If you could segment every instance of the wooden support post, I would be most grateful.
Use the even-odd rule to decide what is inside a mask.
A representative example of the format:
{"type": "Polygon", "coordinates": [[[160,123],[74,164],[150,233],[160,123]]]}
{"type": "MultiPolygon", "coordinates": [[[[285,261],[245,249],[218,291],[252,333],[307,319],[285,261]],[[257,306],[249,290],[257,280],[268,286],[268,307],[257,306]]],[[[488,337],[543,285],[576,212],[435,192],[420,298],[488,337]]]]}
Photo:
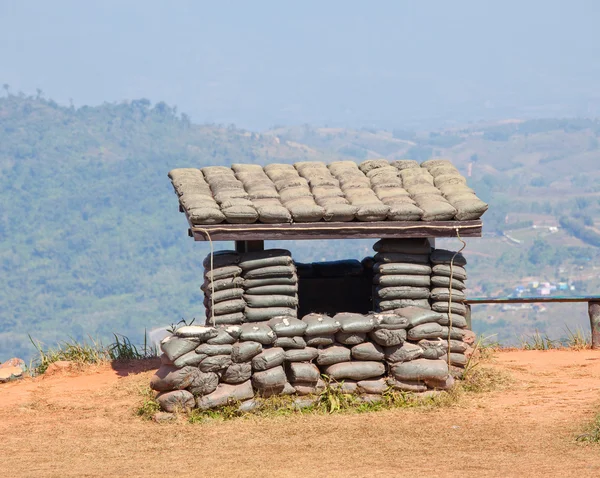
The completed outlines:
{"type": "Polygon", "coordinates": [[[588,308],[590,320],[591,330],[591,343],[592,349],[596,350],[600,350],[600,301],[593,302],[591,300],[588,304],[588,308]]]}
{"type": "Polygon", "coordinates": [[[236,252],[240,253],[260,251],[264,250],[264,240],[255,240],[253,241],[235,241],[235,248],[236,252]]]}
{"type": "Polygon", "coordinates": [[[465,318],[467,323],[467,329],[472,331],[472,326],[471,309],[471,305],[469,304],[465,304],[466,310],[465,318]]]}

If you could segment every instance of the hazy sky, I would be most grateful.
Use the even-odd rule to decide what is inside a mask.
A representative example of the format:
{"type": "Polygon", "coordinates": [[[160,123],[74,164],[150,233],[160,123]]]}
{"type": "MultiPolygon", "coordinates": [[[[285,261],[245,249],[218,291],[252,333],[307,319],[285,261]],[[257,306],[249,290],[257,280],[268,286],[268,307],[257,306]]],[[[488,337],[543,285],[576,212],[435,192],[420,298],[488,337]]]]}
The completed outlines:
{"type": "Polygon", "coordinates": [[[0,0],[0,83],[9,83],[14,92],[34,93],[38,86],[49,96],[66,105],[70,97],[78,105],[144,97],[173,104],[199,122],[233,123],[253,129],[264,129],[276,124],[317,124],[395,127],[513,116],[600,115],[600,4],[599,0],[407,1],[259,1],[103,1],[0,0]]]}

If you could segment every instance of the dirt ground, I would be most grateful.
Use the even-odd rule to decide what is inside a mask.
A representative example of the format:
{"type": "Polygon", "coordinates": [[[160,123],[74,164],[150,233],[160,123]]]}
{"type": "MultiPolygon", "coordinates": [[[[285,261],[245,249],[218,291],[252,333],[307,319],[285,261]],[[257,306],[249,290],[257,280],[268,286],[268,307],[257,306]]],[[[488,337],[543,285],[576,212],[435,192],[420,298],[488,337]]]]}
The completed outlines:
{"type": "Polygon", "coordinates": [[[288,417],[237,419],[233,421],[191,425],[185,422],[162,424],[144,421],[133,414],[140,400],[139,388],[147,383],[153,370],[140,370],[140,365],[126,365],[117,369],[107,366],[77,374],[43,377],[0,386],[0,469],[6,477],[131,476],[227,476],[357,476],[460,476],[507,477],[511,476],[584,477],[600,476],[600,446],[576,444],[575,438],[600,410],[600,351],[506,351],[496,353],[490,364],[509,373],[514,380],[506,390],[465,396],[457,406],[430,410],[403,409],[362,414],[332,415],[301,415],[288,417]]]}

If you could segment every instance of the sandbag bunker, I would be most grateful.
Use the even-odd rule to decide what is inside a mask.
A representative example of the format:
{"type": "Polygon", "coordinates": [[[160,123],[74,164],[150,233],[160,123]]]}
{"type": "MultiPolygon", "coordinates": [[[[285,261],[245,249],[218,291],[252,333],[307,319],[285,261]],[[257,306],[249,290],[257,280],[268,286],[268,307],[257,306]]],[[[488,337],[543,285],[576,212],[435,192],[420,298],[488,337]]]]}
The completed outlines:
{"type": "Polygon", "coordinates": [[[157,400],[165,411],[194,408],[207,409],[224,405],[233,400],[241,403],[242,410],[253,408],[257,396],[318,394],[325,388],[325,380],[345,393],[354,393],[370,400],[390,389],[418,393],[433,389],[445,390],[451,387],[467,362],[475,336],[466,327],[464,300],[465,260],[462,255],[443,250],[432,250],[427,239],[383,239],[374,244],[375,256],[361,262],[373,265],[362,272],[372,278],[374,294],[374,311],[364,314],[348,311],[330,315],[316,312],[297,317],[299,300],[311,301],[311,297],[299,297],[296,267],[288,251],[279,249],[242,253],[222,251],[205,260],[206,272],[203,286],[207,317],[205,326],[182,326],[161,343],[161,365],[150,386],[158,392],[157,400]]]}

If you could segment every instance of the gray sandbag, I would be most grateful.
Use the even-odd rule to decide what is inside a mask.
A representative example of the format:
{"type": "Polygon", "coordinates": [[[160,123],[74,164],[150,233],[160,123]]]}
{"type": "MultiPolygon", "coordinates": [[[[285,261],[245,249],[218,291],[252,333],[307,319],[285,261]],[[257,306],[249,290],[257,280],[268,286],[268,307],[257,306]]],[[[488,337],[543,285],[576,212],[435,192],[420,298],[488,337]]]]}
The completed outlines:
{"type": "Polygon", "coordinates": [[[318,350],[317,364],[321,367],[331,365],[337,363],[349,361],[351,360],[351,352],[348,348],[341,346],[335,345],[327,347],[318,350]]]}
{"type": "Polygon", "coordinates": [[[274,345],[276,347],[280,347],[284,349],[302,349],[306,347],[306,342],[303,337],[299,336],[297,337],[279,337],[275,340],[274,345]]]}
{"type": "Polygon", "coordinates": [[[324,208],[321,207],[314,203],[312,204],[285,204],[286,207],[290,212],[294,222],[304,223],[305,222],[316,222],[320,221],[323,217],[325,212],[324,208]]]}
{"type": "Polygon", "coordinates": [[[453,206],[457,211],[455,219],[460,221],[473,220],[479,219],[488,209],[488,204],[475,197],[476,198],[456,201],[451,202],[453,206]]]}
{"type": "Polygon", "coordinates": [[[403,329],[389,330],[391,329],[379,329],[369,333],[369,337],[376,343],[384,347],[389,347],[397,345],[401,345],[407,337],[407,331],[403,329]]]}
{"type": "Polygon", "coordinates": [[[287,382],[286,382],[283,389],[280,393],[280,395],[292,395],[297,393],[296,389],[295,388],[291,383],[287,382]]]}
{"type": "Polygon", "coordinates": [[[163,411],[173,413],[179,411],[189,411],[195,406],[195,400],[193,394],[186,390],[178,390],[174,391],[164,392],[157,395],[156,399],[163,411]]]}
{"type": "Polygon", "coordinates": [[[197,365],[208,356],[205,354],[199,354],[194,351],[190,351],[174,360],[172,363],[175,367],[194,366],[199,366],[197,365]]]}
{"type": "Polygon", "coordinates": [[[279,347],[275,347],[266,349],[252,359],[252,367],[253,371],[264,371],[283,364],[285,357],[284,350],[279,347]]]}
{"type": "Polygon", "coordinates": [[[383,300],[412,299],[428,299],[430,295],[430,291],[428,287],[400,286],[395,287],[377,287],[376,292],[379,298],[383,300]]]}
{"type": "MultiPolygon", "coordinates": [[[[229,250],[223,250],[214,252],[212,260],[213,263],[212,268],[216,269],[219,268],[238,264],[240,260],[240,256],[237,252],[229,250]]],[[[203,261],[203,267],[207,270],[211,270],[211,258],[210,254],[205,257],[203,261]]]]}
{"type": "Polygon", "coordinates": [[[375,261],[379,263],[407,263],[414,264],[429,265],[430,260],[430,256],[426,254],[393,253],[377,253],[374,257],[375,261]]]}
{"type": "Polygon", "coordinates": [[[474,339],[475,334],[469,330],[456,328],[454,327],[450,328],[446,326],[442,326],[442,337],[447,339],[449,334],[451,340],[457,340],[462,341],[468,344],[474,343],[469,341],[474,339]]]}
{"type": "Polygon", "coordinates": [[[269,396],[274,394],[278,394],[282,392],[287,382],[287,378],[284,370],[282,366],[278,366],[264,371],[253,372],[252,383],[253,387],[259,391],[262,396],[269,396]]]}
{"type": "Polygon", "coordinates": [[[226,405],[230,401],[243,401],[248,400],[254,397],[254,393],[250,379],[247,381],[238,385],[232,385],[223,383],[219,384],[216,390],[210,394],[198,398],[196,402],[198,409],[205,410],[226,405]]]}
{"type": "Polygon", "coordinates": [[[173,336],[169,336],[161,341],[160,349],[165,353],[169,360],[173,361],[184,354],[193,350],[201,343],[200,339],[194,338],[188,338],[173,336]]]}
{"type": "Polygon", "coordinates": [[[244,294],[244,290],[241,288],[233,288],[217,291],[213,294],[208,290],[206,294],[208,304],[212,304],[213,298],[215,303],[217,303],[234,299],[241,299],[244,294]]]}
{"type": "Polygon", "coordinates": [[[151,379],[150,384],[151,389],[160,392],[174,390],[181,390],[189,387],[200,373],[197,367],[187,366],[180,368],[168,365],[162,365],[155,373],[151,379]]]}
{"type": "Polygon", "coordinates": [[[434,379],[424,380],[428,387],[437,390],[448,390],[452,388],[455,384],[455,380],[453,376],[449,375],[446,379],[440,379],[442,380],[434,379]]]}
{"type": "Polygon", "coordinates": [[[297,285],[269,285],[263,286],[250,288],[245,290],[245,294],[250,295],[284,295],[295,296],[298,291],[297,285]]]}
{"type": "MultiPolygon", "coordinates": [[[[452,339],[450,341],[450,352],[453,353],[465,354],[469,349],[469,345],[464,342],[460,340],[456,340],[452,339]]],[[[445,345],[448,342],[444,341],[445,345]]]]}
{"type": "Polygon", "coordinates": [[[390,198],[385,201],[389,208],[387,219],[391,221],[416,221],[421,220],[424,213],[422,209],[408,201],[400,200],[394,200],[390,198]]]}
{"type": "Polygon", "coordinates": [[[223,370],[230,366],[232,363],[231,355],[217,355],[215,356],[209,356],[202,360],[199,365],[199,369],[203,372],[218,372],[223,370]]]}
{"type": "Polygon", "coordinates": [[[241,403],[239,407],[238,406],[238,411],[242,413],[250,413],[255,411],[261,408],[262,405],[260,401],[252,399],[250,399],[241,403]]]}
{"type": "Polygon", "coordinates": [[[264,345],[272,344],[275,340],[276,336],[272,329],[266,324],[255,323],[253,324],[244,324],[241,326],[240,337],[240,341],[250,341],[257,342],[264,345]]]}
{"type": "Polygon", "coordinates": [[[244,274],[244,280],[271,278],[276,277],[290,277],[294,275],[296,270],[294,266],[283,266],[279,265],[277,266],[273,266],[263,267],[246,271],[244,274]]]}
{"type": "Polygon", "coordinates": [[[288,362],[309,362],[317,358],[318,354],[318,349],[311,347],[307,347],[303,349],[291,349],[285,351],[285,360],[288,362]]]}
{"type": "Polygon", "coordinates": [[[360,344],[356,345],[351,348],[351,355],[353,360],[368,361],[381,361],[385,358],[384,350],[381,346],[375,343],[371,342],[367,342],[360,344]]]}
{"type": "Polygon", "coordinates": [[[194,225],[202,225],[217,224],[221,223],[225,220],[225,216],[219,209],[207,207],[202,207],[200,208],[190,208],[186,210],[188,216],[190,221],[194,225]]]}
{"type": "Polygon", "coordinates": [[[387,379],[387,384],[393,389],[398,391],[413,392],[417,393],[427,391],[427,386],[424,382],[405,380],[398,380],[391,377],[387,379]]]}
{"type": "Polygon", "coordinates": [[[212,269],[205,272],[204,276],[207,281],[214,281],[223,279],[228,278],[232,278],[240,276],[242,272],[241,268],[234,265],[212,269]]]}
{"type": "Polygon", "coordinates": [[[324,334],[320,335],[310,335],[305,336],[305,339],[308,347],[318,347],[332,345],[335,341],[335,335],[331,334],[324,334]]]}
{"type": "Polygon", "coordinates": [[[412,381],[422,381],[432,379],[437,379],[442,380],[448,377],[449,373],[448,364],[442,360],[431,360],[421,358],[407,362],[403,362],[395,364],[391,367],[391,374],[398,380],[403,381],[407,380],[412,381]]]}
{"type": "Polygon", "coordinates": [[[206,280],[202,286],[201,285],[201,290],[207,295],[213,292],[213,288],[215,292],[216,292],[233,288],[241,288],[244,283],[244,279],[241,277],[228,277],[228,278],[216,280],[211,282],[206,280]]]}
{"type": "Polygon", "coordinates": [[[424,221],[445,221],[453,219],[458,211],[454,207],[440,196],[440,200],[430,199],[423,201],[419,201],[416,197],[414,198],[419,208],[423,210],[422,219],[424,221]]]}
{"type": "Polygon", "coordinates": [[[296,308],[298,304],[298,298],[296,297],[285,295],[245,295],[244,298],[248,307],[255,308],[279,307],[296,308]]]}
{"type": "Polygon", "coordinates": [[[237,363],[241,363],[248,362],[255,356],[262,352],[262,347],[261,343],[248,341],[246,342],[239,342],[233,345],[232,350],[231,356],[232,362],[237,363]]]}
{"type": "Polygon", "coordinates": [[[353,394],[357,393],[357,382],[353,380],[344,380],[340,382],[331,381],[329,385],[332,390],[340,392],[346,394],[353,394]]]}
{"type": "Polygon", "coordinates": [[[245,318],[244,312],[237,312],[229,314],[211,316],[210,311],[207,315],[206,322],[207,325],[213,325],[213,321],[215,326],[232,325],[237,325],[242,324],[245,318]]]}
{"type": "Polygon", "coordinates": [[[222,209],[222,212],[225,216],[227,222],[231,224],[250,224],[256,222],[258,219],[258,213],[254,207],[250,206],[234,206],[227,207],[222,209]]]}
{"type": "Polygon", "coordinates": [[[306,323],[307,327],[304,334],[308,336],[323,335],[329,335],[334,334],[340,330],[341,324],[333,318],[323,314],[318,314],[312,313],[303,317],[302,321],[306,323]]]}
{"type": "Polygon", "coordinates": [[[191,385],[186,389],[195,396],[200,396],[209,394],[213,392],[217,387],[219,383],[219,377],[216,373],[210,372],[205,373],[201,372],[201,373],[197,375],[191,385]]]}
{"type": "Polygon", "coordinates": [[[408,326],[408,319],[400,315],[394,311],[393,312],[389,311],[390,312],[383,312],[373,313],[372,315],[374,323],[374,330],[385,329],[393,330],[400,329],[406,329],[408,326]]]}
{"type": "Polygon", "coordinates": [[[198,354],[204,354],[209,356],[220,355],[231,355],[232,348],[232,344],[214,345],[205,343],[199,346],[194,350],[198,354]]]}
{"type": "Polygon", "coordinates": [[[356,345],[365,342],[367,337],[367,333],[349,332],[341,332],[336,333],[335,336],[336,341],[342,344],[347,345],[356,345]]]}
{"type": "Polygon", "coordinates": [[[229,300],[223,302],[215,303],[214,308],[208,307],[209,313],[213,311],[215,316],[220,315],[225,315],[232,314],[240,312],[244,310],[246,306],[245,300],[241,299],[235,299],[229,300]]]}
{"type": "Polygon", "coordinates": [[[424,308],[429,306],[429,301],[426,299],[397,299],[393,300],[379,301],[377,303],[378,308],[382,311],[386,311],[393,310],[405,307],[413,306],[420,307],[424,308]]]}
{"type": "Polygon", "coordinates": [[[439,312],[452,313],[460,315],[466,315],[467,310],[465,305],[461,303],[453,301],[450,305],[447,301],[445,302],[441,301],[439,302],[433,302],[431,306],[432,310],[439,312]]]}
{"type": "MultiPolygon", "coordinates": [[[[286,208],[281,205],[272,204],[274,205],[269,205],[257,206],[256,208],[259,218],[259,222],[267,224],[277,224],[292,223],[292,218],[290,212],[286,208]]],[[[273,195],[277,194],[276,191],[273,195]]],[[[253,195],[256,196],[256,193],[253,195]]],[[[263,196],[265,195],[263,192],[263,196]]]]}
{"type": "Polygon", "coordinates": [[[432,268],[428,265],[405,263],[382,263],[376,262],[373,269],[375,274],[386,275],[417,275],[430,276],[432,272],[432,268]]]}
{"type": "MultiPolygon", "coordinates": [[[[445,264],[438,264],[433,267],[432,270],[433,275],[448,277],[450,277],[451,269],[449,265],[445,264]]],[[[452,268],[452,274],[453,278],[463,281],[467,280],[467,274],[465,268],[454,264],[452,268]]]]}
{"type": "Polygon", "coordinates": [[[429,322],[418,325],[408,330],[407,334],[408,340],[418,341],[422,339],[434,339],[439,338],[443,336],[444,329],[445,328],[438,323],[434,322],[429,322]]]}
{"type": "Polygon", "coordinates": [[[360,261],[352,259],[353,260],[342,260],[322,262],[316,262],[312,263],[313,270],[318,277],[336,277],[359,276],[363,274],[364,270],[360,261]]]}
{"type": "Polygon", "coordinates": [[[371,331],[374,327],[373,316],[359,314],[357,313],[342,312],[337,314],[332,319],[340,324],[340,331],[346,333],[366,333],[371,331]]]}
{"type": "Polygon", "coordinates": [[[270,307],[256,308],[246,307],[245,312],[245,317],[247,322],[264,322],[276,317],[281,317],[286,316],[296,318],[297,314],[296,310],[291,308],[283,307],[270,307]]]}
{"type": "Polygon", "coordinates": [[[327,222],[348,222],[354,220],[358,208],[349,204],[322,204],[324,211],[323,215],[323,219],[327,222]]]}
{"type": "Polygon", "coordinates": [[[174,335],[178,337],[189,338],[196,339],[202,342],[206,341],[216,336],[218,332],[215,328],[202,326],[189,325],[180,327],[175,330],[174,335]]]}
{"type": "Polygon", "coordinates": [[[387,217],[389,210],[389,206],[382,203],[377,199],[380,203],[375,202],[368,204],[362,205],[356,204],[356,201],[351,201],[353,205],[357,205],[358,209],[356,213],[356,217],[359,221],[368,222],[385,221],[387,217]]]}
{"type": "Polygon", "coordinates": [[[286,369],[288,378],[291,383],[302,383],[314,386],[318,381],[320,377],[320,372],[318,367],[311,363],[290,362],[286,365],[286,369]]]}
{"type": "Polygon", "coordinates": [[[328,376],[330,379],[338,381],[348,379],[359,381],[379,377],[385,373],[385,367],[383,363],[371,361],[353,361],[338,363],[328,366],[324,369],[324,374],[328,376]]]}
{"type": "Polygon", "coordinates": [[[223,373],[221,377],[221,382],[229,384],[239,384],[250,380],[252,373],[252,367],[250,363],[245,362],[243,363],[234,363],[228,367],[223,373]]]}
{"type": "Polygon", "coordinates": [[[441,358],[447,354],[447,341],[440,339],[423,339],[418,342],[418,346],[419,345],[423,351],[422,356],[423,358],[433,360],[441,358]]]}
{"type": "Polygon", "coordinates": [[[236,337],[228,332],[227,328],[218,327],[218,332],[216,336],[206,341],[206,343],[210,345],[233,345],[236,341],[236,337]]]}
{"type": "Polygon", "coordinates": [[[390,363],[404,362],[414,360],[420,357],[423,353],[423,349],[418,345],[407,342],[402,343],[404,344],[385,348],[385,359],[390,363]]]}
{"type": "Polygon", "coordinates": [[[406,318],[408,322],[408,327],[411,328],[422,324],[434,322],[439,323],[443,320],[443,314],[428,309],[417,307],[406,307],[395,310],[395,312],[399,315],[406,318]]]}
{"type": "Polygon", "coordinates": [[[468,326],[466,318],[464,316],[456,314],[445,314],[441,313],[443,318],[439,321],[440,325],[449,325],[451,317],[452,321],[452,326],[458,328],[465,328],[468,326]]]}
{"type": "Polygon", "coordinates": [[[428,239],[424,238],[412,239],[406,238],[404,239],[381,239],[373,245],[373,249],[377,252],[394,252],[399,253],[422,254],[431,254],[431,245],[428,239]]]}
{"type": "Polygon", "coordinates": [[[452,251],[441,249],[435,249],[430,256],[430,260],[434,265],[443,264],[449,265],[452,261],[453,265],[463,267],[468,263],[462,253],[455,254],[457,253],[452,251]]]}
{"type": "MultiPolygon", "coordinates": [[[[292,258],[289,254],[285,254],[285,252],[280,252],[276,255],[261,257],[253,256],[247,257],[243,256],[239,264],[243,271],[249,271],[255,269],[259,269],[276,266],[284,266],[289,267],[293,263],[292,258]]],[[[264,252],[270,252],[269,250],[264,252]]]]}
{"type": "Polygon", "coordinates": [[[162,365],[173,365],[174,363],[163,353],[162,352],[159,356],[160,361],[162,365]]]}
{"type": "Polygon", "coordinates": [[[388,388],[387,381],[383,378],[375,380],[362,380],[357,382],[357,393],[374,394],[383,394],[388,388]]]}
{"type": "Polygon", "coordinates": [[[293,385],[298,395],[302,396],[309,395],[317,395],[323,392],[325,388],[325,384],[323,380],[319,378],[315,386],[301,382],[298,382],[293,385]]]}
{"type": "Polygon", "coordinates": [[[285,277],[284,276],[278,277],[271,277],[259,279],[243,279],[243,285],[246,290],[250,290],[254,288],[259,287],[277,285],[290,285],[297,286],[298,279],[295,273],[291,276],[285,277]]]}
{"type": "Polygon", "coordinates": [[[450,364],[456,366],[461,367],[465,367],[468,362],[468,358],[465,354],[459,353],[450,353],[450,364]]]}
{"type": "Polygon", "coordinates": [[[430,286],[431,280],[430,276],[426,275],[378,275],[380,274],[374,276],[374,283],[379,285],[381,287],[395,287],[402,286],[423,287],[427,288],[430,286]]]}
{"type": "Polygon", "coordinates": [[[463,291],[460,291],[456,289],[446,288],[433,288],[431,291],[431,300],[436,302],[441,301],[449,302],[450,298],[452,302],[462,302],[466,300],[466,296],[463,291]]]}
{"type": "Polygon", "coordinates": [[[307,328],[307,323],[299,319],[291,317],[277,317],[270,319],[266,324],[274,331],[278,338],[285,337],[298,337],[304,335],[307,328]]]}

